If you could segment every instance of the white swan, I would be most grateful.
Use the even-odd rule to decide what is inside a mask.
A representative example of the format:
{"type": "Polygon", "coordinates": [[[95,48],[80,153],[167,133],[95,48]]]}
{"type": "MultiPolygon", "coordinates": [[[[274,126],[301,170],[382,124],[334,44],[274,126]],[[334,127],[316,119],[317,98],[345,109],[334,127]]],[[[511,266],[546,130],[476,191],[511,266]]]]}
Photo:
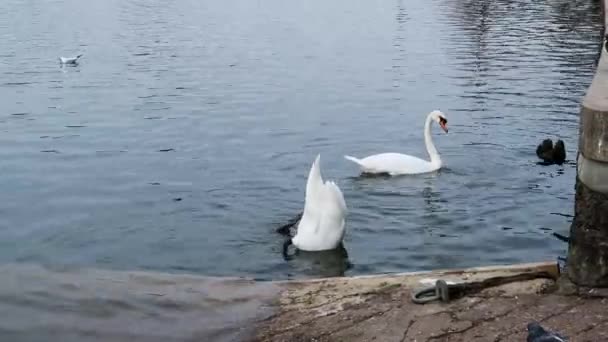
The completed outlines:
{"type": "Polygon", "coordinates": [[[75,57],[59,57],[59,60],[61,64],[78,64],[78,59],[84,55],[82,54],[79,55],[75,57]]]}
{"type": "Polygon", "coordinates": [[[425,124],[424,131],[424,138],[427,150],[430,157],[430,161],[424,160],[413,156],[396,153],[384,153],[373,155],[360,159],[350,156],[345,156],[345,158],[358,164],[364,173],[370,173],[374,174],[385,173],[392,175],[415,174],[431,172],[441,168],[442,162],[431,138],[431,122],[436,121],[446,133],[448,132],[446,115],[437,109],[428,114],[425,124]]]}
{"type": "Polygon", "coordinates": [[[298,224],[296,235],[285,242],[283,250],[284,255],[286,255],[288,246],[291,244],[295,245],[298,249],[306,251],[316,251],[331,250],[337,248],[341,243],[345,233],[345,220],[347,209],[345,201],[342,193],[338,186],[332,181],[323,181],[320,169],[320,155],[317,156],[310,170],[306,186],[305,202],[303,214],[298,224]]]}

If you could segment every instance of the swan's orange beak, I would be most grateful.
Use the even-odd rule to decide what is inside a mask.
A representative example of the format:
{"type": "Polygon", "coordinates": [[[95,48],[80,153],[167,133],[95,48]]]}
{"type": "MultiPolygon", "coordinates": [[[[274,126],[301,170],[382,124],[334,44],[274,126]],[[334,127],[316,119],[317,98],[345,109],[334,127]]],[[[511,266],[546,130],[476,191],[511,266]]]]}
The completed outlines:
{"type": "Polygon", "coordinates": [[[447,122],[441,121],[439,124],[441,128],[446,132],[444,133],[448,133],[447,122]]]}

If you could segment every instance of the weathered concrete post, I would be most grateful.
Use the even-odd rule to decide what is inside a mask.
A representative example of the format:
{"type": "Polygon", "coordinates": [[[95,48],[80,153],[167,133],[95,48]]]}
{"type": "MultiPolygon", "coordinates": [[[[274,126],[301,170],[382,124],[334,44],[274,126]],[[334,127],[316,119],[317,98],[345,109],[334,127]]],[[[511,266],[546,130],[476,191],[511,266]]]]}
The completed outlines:
{"type": "MultiPolygon", "coordinates": [[[[608,54],[603,41],[601,54],[594,78],[583,101],[580,116],[579,145],[579,154],[577,160],[577,172],[575,202],[575,216],[571,226],[566,276],[575,284],[584,287],[608,287],[608,54]]],[[[605,18],[605,1],[602,6],[605,18]]]]}

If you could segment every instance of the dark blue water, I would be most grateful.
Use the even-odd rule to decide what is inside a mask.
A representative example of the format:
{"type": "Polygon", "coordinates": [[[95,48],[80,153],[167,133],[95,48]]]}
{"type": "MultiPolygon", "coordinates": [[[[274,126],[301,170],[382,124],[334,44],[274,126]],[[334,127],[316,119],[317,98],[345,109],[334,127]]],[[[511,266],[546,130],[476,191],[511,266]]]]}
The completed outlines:
{"type": "Polygon", "coordinates": [[[599,5],[593,1],[347,0],[298,2],[233,0],[223,1],[178,0],[36,1],[3,0],[0,9],[0,261],[254,277],[266,279],[378,273],[554,259],[567,248],[550,233],[567,233],[573,207],[575,165],[538,166],[534,148],[545,137],[564,139],[570,161],[576,154],[579,102],[591,80],[600,37],[599,5]],[[273,230],[302,209],[306,174],[316,154],[321,152],[323,176],[338,181],[350,210],[345,244],[351,268],[335,255],[303,255],[288,263],[281,258],[282,239],[273,230]],[[426,157],[422,135],[425,115],[435,108],[448,114],[449,135],[434,129],[434,139],[446,167],[438,173],[394,178],[360,178],[357,169],[341,156],[394,151],[426,157]],[[78,67],[60,67],[56,57],[85,53],[78,67]]]}

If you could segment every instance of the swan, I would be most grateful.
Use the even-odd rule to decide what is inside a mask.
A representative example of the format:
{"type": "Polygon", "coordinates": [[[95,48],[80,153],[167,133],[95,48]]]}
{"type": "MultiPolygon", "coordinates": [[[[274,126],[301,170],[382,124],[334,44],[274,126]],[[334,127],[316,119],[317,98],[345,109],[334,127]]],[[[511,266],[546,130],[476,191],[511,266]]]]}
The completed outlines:
{"type": "Polygon", "coordinates": [[[434,171],[441,168],[442,162],[431,138],[431,122],[436,121],[447,134],[448,130],[447,125],[447,120],[444,113],[438,110],[434,110],[427,115],[424,130],[424,137],[427,150],[430,157],[429,161],[412,156],[398,153],[384,153],[373,155],[360,159],[346,155],[345,159],[352,161],[359,165],[364,173],[378,174],[387,173],[392,176],[396,175],[425,173],[434,171]]]}
{"type": "Polygon", "coordinates": [[[294,237],[285,241],[283,248],[283,254],[287,257],[287,248],[292,244],[298,249],[306,251],[319,251],[336,249],[340,246],[345,234],[345,219],[347,212],[346,204],[342,193],[338,186],[332,181],[323,181],[320,168],[320,155],[317,155],[310,170],[306,186],[304,210],[297,226],[297,231],[294,237]]]}
{"type": "Polygon", "coordinates": [[[82,54],[79,55],[75,57],[59,57],[59,60],[61,64],[78,64],[78,59],[84,55],[82,54]]]}

